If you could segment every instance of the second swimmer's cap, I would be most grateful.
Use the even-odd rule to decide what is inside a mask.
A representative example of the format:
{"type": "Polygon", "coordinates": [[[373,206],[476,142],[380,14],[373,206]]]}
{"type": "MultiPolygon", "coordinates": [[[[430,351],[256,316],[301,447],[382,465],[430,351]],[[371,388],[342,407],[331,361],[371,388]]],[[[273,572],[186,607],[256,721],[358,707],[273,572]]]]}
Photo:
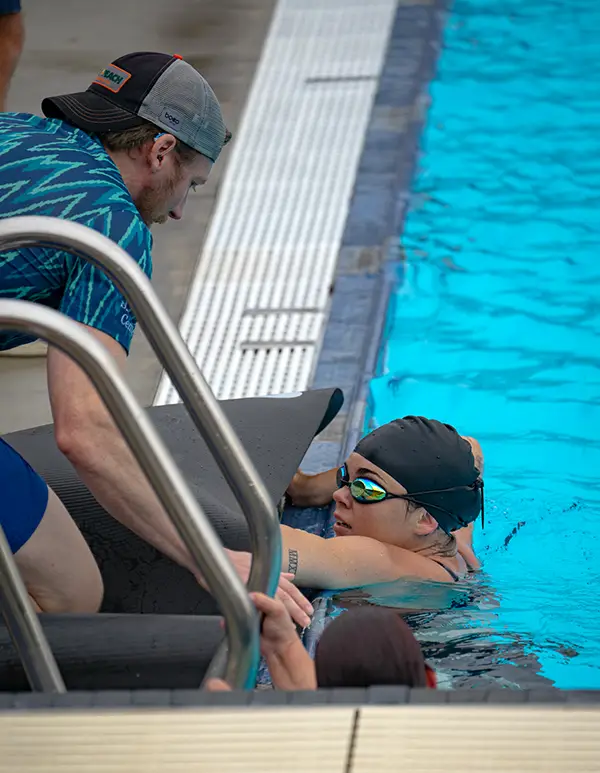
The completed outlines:
{"type": "Polygon", "coordinates": [[[474,521],[483,509],[483,484],[469,443],[461,437],[453,426],[414,415],[392,421],[375,430],[361,440],[354,451],[379,467],[404,487],[410,496],[411,501],[422,506],[435,518],[442,529],[449,533],[474,521]]]}

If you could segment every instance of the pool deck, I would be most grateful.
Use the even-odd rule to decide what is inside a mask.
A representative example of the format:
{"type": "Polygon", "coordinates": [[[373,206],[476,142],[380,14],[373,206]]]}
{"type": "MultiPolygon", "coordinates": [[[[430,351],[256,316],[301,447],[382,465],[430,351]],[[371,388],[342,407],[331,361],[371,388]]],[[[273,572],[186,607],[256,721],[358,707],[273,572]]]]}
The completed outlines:
{"type": "MultiPolygon", "coordinates": [[[[133,50],[162,50],[181,54],[207,77],[222,103],[225,117],[235,136],[276,0],[172,0],[167,4],[154,0],[145,0],[142,12],[134,3],[106,0],[99,4],[85,3],[85,14],[70,0],[26,0],[26,46],[11,88],[8,110],[38,113],[43,96],[85,89],[100,67],[117,56],[133,50]]],[[[227,148],[212,173],[209,183],[189,200],[185,219],[180,223],[170,223],[154,230],[154,286],[170,314],[179,320],[231,151],[227,148]]],[[[0,434],[46,423],[51,419],[46,387],[44,358],[0,357],[0,434]]],[[[140,330],[136,333],[128,366],[128,380],[142,405],[151,405],[159,381],[160,368],[140,330]]]]}
{"type": "MultiPolygon", "coordinates": [[[[148,0],[143,15],[113,0],[87,11],[85,21],[70,12],[69,0],[58,0],[51,15],[44,0],[29,0],[26,13],[27,43],[9,96],[9,109],[36,112],[44,95],[83,88],[102,63],[129,49],[161,49],[179,52],[209,78],[219,97],[235,137],[204,189],[190,199],[184,221],[155,229],[154,286],[172,317],[181,321],[183,334],[219,397],[290,391],[313,386],[340,385],[347,399],[341,414],[311,450],[304,466],[308,471],[335,464],[362,429],[367,406],[367,384],[375,370],[389,292],[401,266],[397,245],[427,100],[427,87],[434,71],[443,20],[443,0],[332,1],[326,8],[312,0],[203,1],[194,4],[173,0],[167,13],[157,0],[148,0]],[[248,279],[240,271],[251,263],[258,247],[251,242],[255,231],[259,252],[269,234],[253,223],[248,201],[259,197],[259,212],[277,206],[270,221],[296,217],[268,247],[284,262],[280,274],[291,273],[306,290],[304,301],[293,299],[291,313],[281,289],[275,319],[286,339],[279,351],[263,330],[270,324],[264,309],[252,308],[253,267],[248,279]],[[281,146],[294,157],[284,176],[272,139],[261,145],[252,119],[255,112],[267,109],[252,86],[258,80],[275,106],[273,116],[293,110],[337,152],[311,158],[312,146],[287,122],[278,125],[281,146]],[[222,393],[205,354],[225,345],[220,361],[237,360],[249,387],[236,387],[234,376],[228,376],[232,393],[222,393]],[[233,215],[247,216],[238,231],[251,233],[245,242],[221,251],[217,244],[233,215]],[[315,248],[295,213],[308,207],[326,223],[315,248]],[[203,302],[207,319],[199,342],[186,327],[186,314],[198,330],[203,302]],[[215,316],[224,316],[211,296],[219,297],[235,321],[214,323],[215,316]],[[308,158],[313,189],[295,171],[308,158]],[[268,382],[261,374],[269,369],[269,357],[283,375],[268,382]],[[284,82],[276,82],[282,54],[290,52],[284,82]],[[254,331],[265,319],[253,353],[247,352],[254,331]],[[247,164],[253,165],[257,179],[244,186],[247,164]],[[242,308],[231,311],[227,298],[242,299],[242,308]],[[194,276],[200,297],[192,298],[194,276]],[[341,108],[348,125],[335,117],[341,108]],[[291,180],[281,196],[282,178],[291,180]],[[228,330],[239,324],[237,339],[228,330]],[[312,45],[310,58],[303,50],[312,45]]],[[[50,421],[44,358],[0,357],[0,434],[50,421]]],[[[169,387],[141,331],[137,330],[128,364],[128,380],[142,405],[178,400],[169,387]]],[[[276,283],[265,269],[257,297],[277,297],[276,283]]]]}

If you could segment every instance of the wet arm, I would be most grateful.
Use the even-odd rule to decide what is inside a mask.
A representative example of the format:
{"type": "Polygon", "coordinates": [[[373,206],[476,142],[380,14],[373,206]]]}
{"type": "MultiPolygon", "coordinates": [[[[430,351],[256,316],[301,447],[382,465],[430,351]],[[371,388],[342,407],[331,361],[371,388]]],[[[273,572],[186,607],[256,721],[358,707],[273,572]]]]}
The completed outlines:
{"type": "MultiPolygon", "coordinates": [[[[474,528],[474,522],[465,527],[454,532],[457,544],[458,551],[465,561],[468,567],[472,571],[478,571],[481,567],[481,563],[475,554],[472,544],[474,528]]],[[[463,437],[471,446],[472,451],[475,461],[475,465],[480,474],[483,475],[484,469],[484,455],[480,444],[475,438],[469,437],[463,437]]]]}
{"type": "Polygon", "coordinates": [[[475,438],[464,436],[464,439],[470,444],[471,448],[475,461],[475,465],[480,474],[483,475],[484,471],[484,457],[482,448],[479,442],[475,438]]]}
{"type": "MultiPolygon", "coordinates": [[[[338,589],[394,581],[403,576],[430,577],[429,561],[411,552],[387,545],[366,537],[346,537],[327,539],[285,526],[281,526],[283,547],[282,558],[282,571],[294,574],[296,584],[302,587],[317,587],[323,589],[338,589]]],[[[431,579],[438,579],[436,572],[431,579]]]]}
{"type": "Polygon", "coordinates": [[[336,482],[337,467],[315,475],[308,475],[299,471],[297,472],[288,488],[287,492],[293,504],[298,507],[318,507],[328,505],[332,500],[333,494],[337,487],[336,482]]]}

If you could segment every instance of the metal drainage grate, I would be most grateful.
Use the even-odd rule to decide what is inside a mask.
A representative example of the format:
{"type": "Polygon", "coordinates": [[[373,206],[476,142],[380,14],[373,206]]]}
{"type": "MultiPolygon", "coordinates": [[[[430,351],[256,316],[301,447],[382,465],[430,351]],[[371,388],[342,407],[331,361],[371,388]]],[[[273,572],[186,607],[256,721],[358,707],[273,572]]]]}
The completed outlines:
{"type": "MultiPolygon", "coordinates": [[[[218,399],[293,392],[308,387],[326,322],[328,299],[360,155],[395,10],[396,0],[280,0],[276,9],[191,289],[181,324],[181,332],[218,399]]],[[[180,401],[167,376],[163,376],[154,403],[158,405],[180,401]]]]}

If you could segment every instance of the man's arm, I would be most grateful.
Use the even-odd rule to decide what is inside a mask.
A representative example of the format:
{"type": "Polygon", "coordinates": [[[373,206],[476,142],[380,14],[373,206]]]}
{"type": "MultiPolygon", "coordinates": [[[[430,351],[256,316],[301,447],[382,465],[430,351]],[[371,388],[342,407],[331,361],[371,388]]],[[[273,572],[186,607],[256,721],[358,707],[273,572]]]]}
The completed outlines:
{"type": "Polygon", "coordinates": [[[282,571],[294,574],[296,583],[302,587],[317,587],[321,589],[339,589],[394,581],[402,577],[415,577],[447,582],[449,578],[447,572],[424,557],[403,549],[382,543],[367,537],[350,536],[327,539],[285,526],[281,526],[283,547],[282,558],[282,571]]]}
{"type": "MultiPolygon", "coordinates": [[[[69,357],[49,346],[47,365],[48,385],[57,444],[62,453],[68,458],[82,480],[103,507],[119,521],[181,565],[197,574],[195,564],[142,472],[92,384],[80,368],[69,357]]],[[[87,330],[108,349],[120,367],[124,366],[126,355],[123,347],[107,334],[86,326],[87,330]]]]}
{"type": "MultiPolygon", "coordinates": [[[[49,391],[57,444],[62,453],[67,457],[84,483],[107,512],[125,526],[192,573],[201,584],[205,585],[199,569],[133,456],[92,384],[80,368],[69,357],[49,346],[47,365],[49,391]]],[[[281,576],[277,594],[295,621],[302,626],[309,625],[312,606],[288,578],[281,576]]],[[[98,340],[106,347],[121,367],[125,361],[125,352],[119,343],[103,332],[84,326],[98,340]]],[[[243,582],[247,582],[251,563],[249,554],[224,549],[243,582]]]]}

